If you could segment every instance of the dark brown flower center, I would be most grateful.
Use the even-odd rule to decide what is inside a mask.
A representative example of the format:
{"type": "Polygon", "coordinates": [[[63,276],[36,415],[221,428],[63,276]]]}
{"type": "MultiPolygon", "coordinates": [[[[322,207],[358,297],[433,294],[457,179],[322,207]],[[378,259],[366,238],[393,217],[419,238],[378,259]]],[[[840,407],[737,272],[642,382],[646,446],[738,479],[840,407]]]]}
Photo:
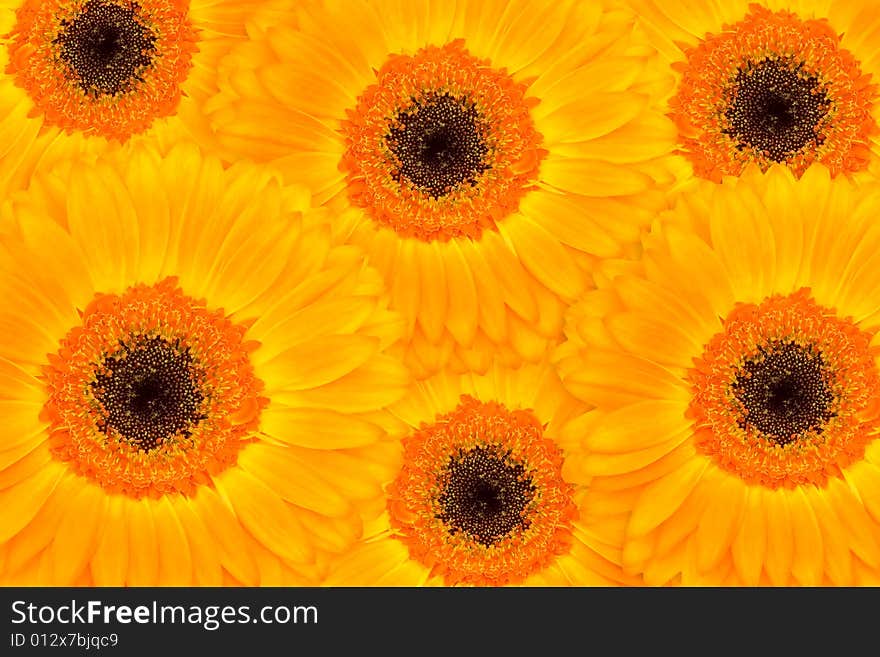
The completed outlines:
{"type": "Polygon", "coordinates": [[[526,512],[533,499],[536,490],[522,463],[513,460],[509,454],[490,447],[476,447],[452,457],[440,480],[444,483],[438,501],[442,511],[438,516],[447,526],[451,534],[463,532],[472,539],[486,546],[493,545],[515,530],[528,528],[529,522],[526,512]]]}
{"type": "Polygon", "coordinates": [[[752,426],[777,444],[784,445],[811,431],[821,432],[824,425],[834,414],[832,407],[835,397],[829,382],[829,375],[821,354],[806,346],[790,342],[773,342],[762,348],[758,356],[745,363],[731,386],[734,396],[742,406],[744,412],[739,424],[744,427],[752,426]]]}
{"type": "Polygon", "coordinates": [[[740,69],[732,86],[733,96],[725,114],[729,127],[727,131],[742,147],[750,146],[774,161],[781,162],[805,148],[816,148],[822,143],[821,122],[829,111],[830,102],[815,76],[806,75],[795,65],[784,59],[768,59],[755,64],[747,65],[740,69]]]}
{"type": "Polygon", "coordinates": [[[489,167],[483,162],[488,151],[477,111],[473,104],[446,94],[430,94],[398,115],[386,138],[386,143],[399,162],[399,168],[395,175],[398,180],[405,179],[422,192],[436,198],[446,195],[462,184],[475,185],[477,176],[489,167]]]}
{"type": "Polygon", "coordinates": [[[59,48],[60,57],[84,91],[94,96],[115,95],[129,90],[134,82],[142,80],[143,72],[150,66],[155,50],[156,36],[141,21],[138,14],[139,7],[135,2],[117,3],[102,0],[90,0],[73,20],[62,22],[62,29],[55,41],[59,48]]]}
{"type": "Polygon", "coordinates": [[[160,337],[140,337],[105,359],[92,385],[93,393],[104,409],[102,430],[105,434],[112,429],[144,451],[155,449],[165,440],[179,434],[188,435],[191,429],[205,417],[200,411],[203,400],[201,381],[204,375],[195,365],[188,348],[160,337]]]}

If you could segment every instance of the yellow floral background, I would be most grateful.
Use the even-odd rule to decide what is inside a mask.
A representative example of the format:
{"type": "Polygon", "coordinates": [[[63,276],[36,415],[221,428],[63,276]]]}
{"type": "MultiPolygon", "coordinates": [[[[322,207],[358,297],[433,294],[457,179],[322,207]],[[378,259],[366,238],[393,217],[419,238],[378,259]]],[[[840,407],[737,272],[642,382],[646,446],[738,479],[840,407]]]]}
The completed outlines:
{"type": "Polygon", "coordinates": [[[0,0],[0,585],[11,586],[871,586],[880,582],[880,171],[878,9],[867,0],[430,0],[0,0]]]}

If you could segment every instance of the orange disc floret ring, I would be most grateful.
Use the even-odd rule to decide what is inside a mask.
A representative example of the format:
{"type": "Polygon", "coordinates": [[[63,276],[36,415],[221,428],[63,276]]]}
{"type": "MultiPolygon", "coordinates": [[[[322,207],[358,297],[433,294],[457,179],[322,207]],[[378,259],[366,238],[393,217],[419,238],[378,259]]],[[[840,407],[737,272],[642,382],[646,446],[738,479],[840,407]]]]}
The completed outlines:
{"type": "Polygon", "coordinates": [[[258,344],[244,339],[246,327],[230,322],[221,311],[209,311],[204,304],[183,294],[172,277],[151,286],[137,284],[120,295],[99,294],[83,312],[82,323],[69,332],[43,372],[50,393],[43,412],[51,424],[52,454],[106,489],[136,497],[176,492],[187,494],[233,463],[267,401],[259,395],[263,384],[255,377],[248,355],[258,344]]]}
{"type": "Polygon", "coordinates": [[[841,469],[863,457],[867,443],[875,437],[880,423],[880,379],[875,362],[879,348],[871,346],[873,334],[856,326],[850,319],[836,317],[834,311],[817,305],[805,288],[791,295],[770,297],[759,304],[741,304],[725,319],[723,330],[712,339],[690,374],[694,395],[688,413],[694,419],[697,449],[743,480],[772,488],[812,483],[823,486],[829,476],[840,476],[841,469]]]}
{"type": "Polygon", "coordinates": [[[421,49],[412,56],[392,55],[378,72],[376,82],[364,91],[342,125],[347,147],[340,166],[347,174],[348,194],[353,203],[365,208],[376,222],[405,236],[426,240],[447,240],[462,236],[478,238],[483,230],[494,229],[496,222],[516,210],[520,199],[537,179],[538,166],[545,153],[529,112],[538,99],[526,97],[527,84],[514,81],[505,71],[491,68],[489,63],[470,55],[460,40],[439,47],[432,46],[421,49]]]}
{"type": "Polygon", "coordinates": [[[147,128],[157,118],[171,115],[176,109],[182,94],[180,86],[186,78],[196,46],[196,34],[187,15],[189,3],[184,0],[26,0],[17,13],[17,22],[10,35],[10,55],[7,72],[14,77],[16,84],[27,92],[34,104],[33,115],[42,115],[46,124],[123,141],[147,128]]]}
{"type": "Polygon", "coordinates": [[[389,513],[396,536],[407,545],[411,556],[431,569],[432,574],[441,575],[447,584],[496,585],[519,583],[571,548],[571,525],[577,510],[571,499],[571,487],[561,476],[562,454],[552,441],[544,437],[542,425],[529,410],[510,410],[498,402],[483,402],[464,394],[458,407],[405,439],[405,466],[389,490],[389,513]]]}
{"type": "Polygon", "coordinates": [[[683,152],[692,162],[697,175],[718,181],[725,175],[739,175],[751,161],[766,169],[774,163],[785,163],[799,176],[814,162],[821,162],[835,174],[849,174],[867,167],[871,137],[878,132],[873,112],[877,88],[852,54],[840,46],[841,38],[825,20],[803,20],[789,11],[774,12],[755,4],[749,13],[741,22],[726,26],[719,34],[709,34],[694,47],[685,49],[686,60],[675,65],[681,76],[677,94],[671,99],[672,117],[678,126],[683,152]]]}

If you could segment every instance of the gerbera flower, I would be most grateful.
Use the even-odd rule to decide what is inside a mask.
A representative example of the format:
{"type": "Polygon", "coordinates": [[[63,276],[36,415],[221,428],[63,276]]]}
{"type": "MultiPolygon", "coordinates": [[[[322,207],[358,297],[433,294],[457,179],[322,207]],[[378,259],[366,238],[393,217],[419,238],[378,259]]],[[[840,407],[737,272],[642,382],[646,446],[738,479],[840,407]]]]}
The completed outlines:
{"type": "Polygon", "coordinates": [[[630,0],[654,46],[662,53],[662,68],[676,70],[678,84],[669,98],[669,112],[679,131],[674,148],[687,160],[682,173],[719,181],[723,175],[738,175],[751,162],[766,170],[772,163],[784,163],[800,176],[814,161],[824,163],[834,174],[853,175],[877,161],[877,84],[880,73],[880,55],[874,45],[880,37],[875,6],[870,3],[791,1],[705,0],[695,4],[676,1],[630,0]]]}
{"type": "Polygon", "coordinates": [[[415,385],[407,397],[390,409],[402,425],[397,431],[403,436],[404,464],[387,488],[387,510],[367,539],[332,563],[326,583],[331,585],[392,586],[443,585],[609,585],[636,581],[625,576],[614,562],[620,558],[619,549],[600,541],[580,525],[579,501],[584,491],[568,479],[566,444],[557,442],[560,426],[584,407],[565,392],[551,367],[527,365],[516,371],[495,366],[485,375],[438,375],[415,385]]]}
{"type": "Polygon", "coordinates": [[[492,350],[507,363],[539,360],[561,333],[562,303],[584,291],[590,258],[619,255],[651,218],[647,208],[658,199],[651,189],[665,176],[653,163],[675,132],[651,102],[672,76],[644,75],[647,54],[629,44],[634,17],[612,2],[410,2],[312,2],[300,10],[298,30],[282,22],[261,33],[223,60],[221,93],[209,103],[213,124],[229,158],[245,156],[278,165],[288,181],[303,182],[339,210],[336,233],[364,246],[391,289],[392,305],[406,316],[410,363],[423,376],[448,363],[457,369],[487,370],[492,350]],[[247,63],[260,61],[257,71],[247,63]]]}
{"type": "Polygon", "coordinates": [[[798,184],[790,170],[778,165],[763,175],[754,167],[720,185],[705,182],[683,197],[646,241],[642,274],[624,274],[571,311],[568,342],[560,349],[560,370],[567,389],[598,407],[599,417],[586,426],[571,425],[566,431],[581,437],[587,451],[581,476],[593,475],[587,507],[595,511],[596,527],[626,527],[622,562],[628,573],[644,573],[647,583],[815,585],[850,585],[874,582],[880,570],[880,443],[876,439],[880,418],[877,331],[880,326],[880,271],[875,262],[880,236],[875,220],[880,201],[880,190],[869,185],[856,190],[843,177],[832,180],[827,169],[818,165],[807,170],[798,184]]]}
{"type": "Polygon", "coordinates": [[[176,585],[286,583],[310,572],[322,553],[341,550],[361,534],[361,511],[381,499],[381,484],[395,466],[393,445],[368,415],[401,397],[408,384],[408,371],[382,351],[402,333],[402,321],[382,306],[383,282],[354,247],[333,247],[325,222],[303,211],[310,199],[301,189],[280,186],[274,175],[254,166],[236,165],[224,172],[218,159],[202,159],[195,148],[178,147],[162,160],[146,149],[135,149],[129,159],[63,168],[37,177],[30,191],[7,204],[0,250],[0,409],[5,422],[0,447],[0,564],[0,582],[25,584],[176,585]]]}
{"type": "Polygon", "coordinates": [[[236,41],[245,39],[245,21],[261,3],[256,0],[235,1],[193,0],[1,0],[0,9],[0,195],[24,187],[38,162],[49,164],[80,154],[93,154],[142,140],[167,149],[182,140],[198,140],[203,146],[211,144],[211,133],[202,115],[202,102],[216,91],[216,63],[236,41]]]}

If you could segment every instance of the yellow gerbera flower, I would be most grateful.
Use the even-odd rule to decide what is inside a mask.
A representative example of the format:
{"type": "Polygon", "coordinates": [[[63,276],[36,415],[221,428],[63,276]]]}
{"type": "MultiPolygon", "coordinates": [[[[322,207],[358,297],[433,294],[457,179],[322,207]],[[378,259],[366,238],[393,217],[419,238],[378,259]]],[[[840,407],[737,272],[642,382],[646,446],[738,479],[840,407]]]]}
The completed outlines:
{"type": "Polygon", "coordinates": [[[0,252],[0,410],[5,421],[0,446],[0,582],[29,584],[165,585],[278,584],[303,581],[323,553],[342,550],[360,535],[362,510],[381,502],[381,488],[397,450],[369,414],[402,397],[410,380],[404,367],[382,351],[402,334],[402,321],[382,306],[383,284],[356,247],[333,246],[325,220],[306,211],[310,197],[300,189],[281,186],[273,174],[249,164],[223,169],[218,159],[202,159],[195,148],[177,147],[164,160],[148,149],[134,149],[126,159],[64,168],[37,176],[31,189],[5,206],[0,252]]]}
{"type": "Polygon", "coordinates": [[[582,436],[589,452],[582,462],[582,476],[593,476],[587,507],[598,511],[595,528],[625,526],[623,564],[628,573],[643,573],[647,582],[697,584],[846,585],[876,583],[880,571],[880,407],[878,332],[880,325],[880,269],[876,265],[880,234],[876,221],[880,192],[875,185],[854,189],[844,177],[832,180],[827,169],[815,164],[797,183],[791,170],[777,165],[764,175],[754,167],[720,185],[704,182],[682,198],[646,241],[642,274],[623,274],[571,310],[568,341],[560,350],[560,372],[568,390],[598,407],[599,416],[571,424],[565,431],[582,436]]]}
{"type": "Polygon", "coordinates": [[[601,541],[581,526],[579,504],[584,490],[569,480],[567,444],[557,442],[560,427],[585,407],[564,391],[552,367],[528,365],[513,371],[495,365],[487,374],[439,375],[419,383],[390,411],[399,419],[404,451],[403,465],[387,489],[387,511],[364,541],[332,563],[325,583],[333,585],[390,586],[444,585],[612,585],[637,581],[624,575],[619,566],[620,548],[601,541]]]}
{"type": "Polygon", "coordinates": [[[813,162],[821,162],[835,174],[851,175],[878,163],[877,83],[880,78],[880,54],[875,46],[880,34],[877,7],[871,3],[804,0],[701,0],[697,3],[660,0],[629,0],[654,46],[660,51],[663,70],[674,69],[678,83],[668,99],[668,108],[678,130],[678,138],[669,148],[684,155],[682,177],[694,175],[719,182],[723,175],[738,175],[751,162],[765,170],[774,163],[784,163],[800,176],[813,162]]]}
{"type": "Polygon", "coordinates": [[[671,75],[644,75],[647,54],[629,42],[634,16],[611,1],[535,3],[527,0],[476,2],[331,1],[308,3],[297,16],[298,30],[281,21],[242,45],[223,61],[221,92],[209,104],[213,125],[230,158],[244,155],[279,166],[288,181],[303,182],[340,211],[336,233],[364,246],[391,289],[392,306],[405,314],[410,361],[421,376],[447,363],[458,370],[486,371],[493,350],[508,364],[539,360],[561,333],[562,304],[584,291],[590,257],[619,256],[651,219],[647,207],[657,200],[652,188],[666,177],[654,164],[675,131],[651,104],[671,75]]]}
{"type": "Polygon", "coordinates": [[[0,197],[25,186],[36,164],[64,160],[73,155],[91,154],[119,148],[119,144],[146,141],[166,149],[183,140],[197,140],[203,145],[210,145],[213,137],[201,111],[205,99],[216,92],[216,64],[235,42],[244,39],[246,19],[263,3],[253,0],[0,0],[0,197]]]}

